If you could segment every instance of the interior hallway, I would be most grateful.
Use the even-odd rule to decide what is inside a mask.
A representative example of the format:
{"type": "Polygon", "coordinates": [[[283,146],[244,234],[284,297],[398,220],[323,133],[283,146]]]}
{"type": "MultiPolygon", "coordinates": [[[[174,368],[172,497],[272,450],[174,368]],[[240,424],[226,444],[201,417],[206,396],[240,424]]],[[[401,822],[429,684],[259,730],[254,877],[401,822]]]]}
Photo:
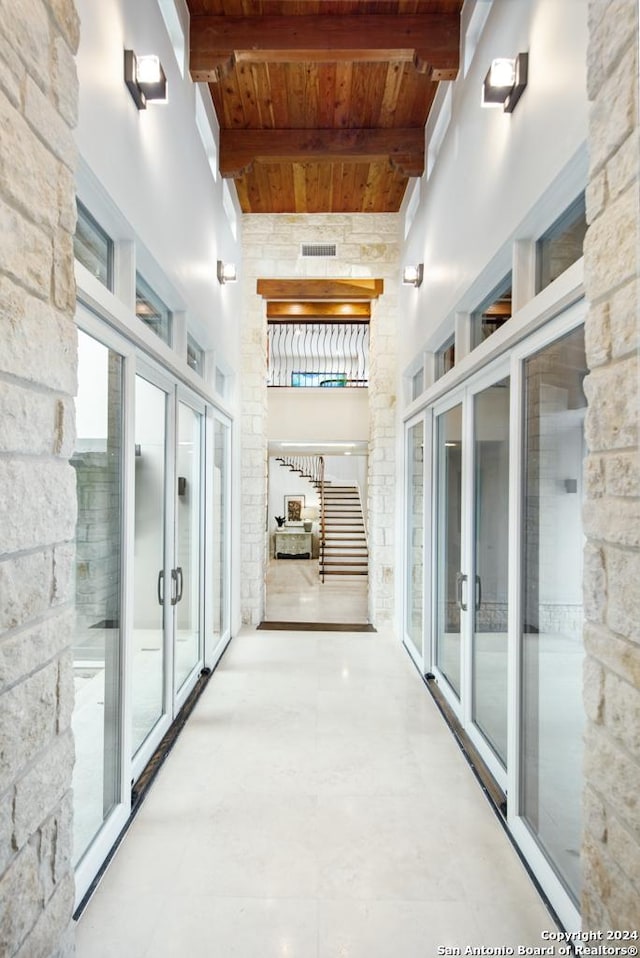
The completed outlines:
{"type": "Polygon", "coordinates": [[[555,926],[406,653],[389,635],[364,633],[244,632],[232,641],[79,923],[77,931],[77,958],[394,958],[431,958],[441,946],[491,945],[546,945],[539,933],[555,926]]]}

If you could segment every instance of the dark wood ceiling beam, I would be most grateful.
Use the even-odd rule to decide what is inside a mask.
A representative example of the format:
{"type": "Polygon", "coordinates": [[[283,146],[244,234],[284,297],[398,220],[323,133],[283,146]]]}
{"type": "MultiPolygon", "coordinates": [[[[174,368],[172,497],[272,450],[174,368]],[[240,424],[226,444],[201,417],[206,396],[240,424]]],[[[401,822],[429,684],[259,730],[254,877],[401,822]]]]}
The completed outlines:
{"type": "Polygon", "coordinates": [[[270,162],[285,162],[326,161],[371,163],[389,161],[393,167],[406,176],[421,176],[424,171],[425,137],[423,128],[406,129],[268,130],[224,129],[220,131],[219,167],[222,177],[238,177],[248,172],[255,161],[270,162]]]}
{"type": "Polygon", "coordinates": [[[239,62],[382,62],[391,60],[413,62],[419,72],[427,74],[433,82],[455,79],[459,68],[460,20],[458,14],[424,14],[300,15],[238,17],[203,15],[192,17],[190,27],[190,71],[193,81],[218,82],[239,62]]]}
{"type": "Polygon", "coordinates": [[[287,302],[278,301],[267,303],[267,319],[272,322],[298,322],[302,323],[327,322],[337,323],[346,322],[369,322],[371,314],[371,307],[369,302],[334,302],[330,301],[308,302],[287,302]]]}
{"type": "Polygon", "coordinates": [[[311,301],[326,300],[346,301],[351,300],[368,300],[377,299],[384,291],[384,279],[360,279],[350,278],[348,279],[258,279],[257,284],[257,294],[268,300],[307,300],[311,301]]]}

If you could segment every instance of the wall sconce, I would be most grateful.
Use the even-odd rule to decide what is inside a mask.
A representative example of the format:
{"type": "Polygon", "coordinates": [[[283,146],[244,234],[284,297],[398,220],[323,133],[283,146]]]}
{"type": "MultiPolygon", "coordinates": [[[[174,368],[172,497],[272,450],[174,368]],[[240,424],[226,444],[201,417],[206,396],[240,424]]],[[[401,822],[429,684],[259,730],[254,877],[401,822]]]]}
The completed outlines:
{"type": "Polygon", "coordinates": [[[235,282],[237,279],[237,273],[235,264],[231,263],[225,263],[221,260],[217,260],[217,277],[220,284],[225,284],[229,282],[235,282]]]}
{"type": "Polygon", "coordinates": [[[422,263],[415,266],[406,266],[403,271],[402,280],[403,284],[407,285],[411,285],[417,288],[422,284],[423,278],[424,267],[422,263]]]}
{"type": "Polygon", "coordinates": [[[512,113],[527,84],[528,78],[528,53],[519,53],[515,59],[508,59],[504,58],[494,59],[483,83],[482,107],[497,107],[502,105],[505,112],[512,113]]]}
{"type": "Polygon", "coordinates": [[[136,57],[134,50],[124,50],[124,75],[125,83],[139,111],[145,109],[148,101],[167,102],[167,80],[158,57],[154,55],[136,57]]]}

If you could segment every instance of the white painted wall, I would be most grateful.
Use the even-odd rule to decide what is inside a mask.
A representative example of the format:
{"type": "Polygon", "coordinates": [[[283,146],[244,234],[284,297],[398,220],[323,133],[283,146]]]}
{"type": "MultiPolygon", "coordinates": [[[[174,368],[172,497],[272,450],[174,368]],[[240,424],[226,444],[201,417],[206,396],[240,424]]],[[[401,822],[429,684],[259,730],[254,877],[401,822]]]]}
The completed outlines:
{"type": "Polygon", "coordinates": [[[352,388],[331,389],[321,388],[293,388],[281,387],[268,389],[268,421],[267,428],[269,441],[280,440],[317,441],[344,440],[369,440],[369,393],[368,389],[352,388]]]}
{"type": "Polygon", "coordinates": [[[78,181],[79,196],[117,240],[135,240],[139,269],[174,311],[185,311],[190,329],[204,348],[215,351],[216,360],[230,370],[238,369],[240,284],[219,285],[216,278],[216,262],[219,258],[240,264],[240,246],[233,236],[223,205],[223,181],[213,176],[195,121],[195,87],[187,75],[182,77],[157,0],[100,0],[77,0],[82,23],[81,40],[77,61],[80,89],[79,123],[75,134],[81,159],[78,181]],[[123,81],[123,50],[129,47],[139,54],[158,53],[167,76],[169,102],[138,111],[123,81]]]}
{"type": "MultiPolygon", "coordinates": [[[[453,330],[454,312],[473,309],[511,267],[511,243],[514,238],[536,238],[563,210],[562,204],[580,191],[570,175],[565,183],[565,171],[576,166],[579,178],[586,176],[586,163],[581,159],[587,132],[586,68],[587,0],[494,0],[466,78],[462,74],[452,87],[451,120],[429,179],[421,179],[420,200],[402,255],[404,264],[424,263],[424,282],[420,288],[404,287],[401,292],[400,311],[403,333],[399,343],[399,370],[417,362],[422,351],[438,346],[453,330]],[[529,83],[513,114],[480,107],[482,82],[493,58],[529,51],[529,83]],[[539,199],[547,194],[552,198],[547,210],[536,211],[539,199]]],[[[434,115],[427,127],[427,143],[438,120],[434,115]]],[[[474,2],[467,0],[467,15],[474,2]]]]}

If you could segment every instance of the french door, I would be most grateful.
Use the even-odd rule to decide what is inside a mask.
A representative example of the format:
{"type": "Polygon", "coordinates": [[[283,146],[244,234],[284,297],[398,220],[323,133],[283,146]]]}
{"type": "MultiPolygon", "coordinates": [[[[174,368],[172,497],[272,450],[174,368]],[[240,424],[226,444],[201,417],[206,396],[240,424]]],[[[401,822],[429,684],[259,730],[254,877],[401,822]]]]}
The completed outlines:
{"type": "Polygon", "coordinates": [[[406,525],[405,646],[424,673],[432,672],[454,713],[507,797],[507,825],[566,929],[579,929],[583,706],[582,701],[582,479],[586,401],[582,384],[587,371],[584,338],[585,303],[579,301],[512,348],[510,354],[493,362],[406,422],[406,525]]]}
{"type": "Polygon", "coordinates": [[[134,778],[140,772],[191,689],[203,662],[204,465],[205,405],[160,371],[138,360],[135,379],[134,448],[135,470],[133,616],[131,674],[132,727],[131,750],[134,778]]]}
{"type": "Polygon", "coordinates": [[[131,813],[131,789],[197,681],[205,663],[212,668],[229,638],[230,492],[230,422],[167,369],[162,368],[88,310],[79,305],[77,435],[73,458],[78,494],[75,576],[76,585],[73,659],[76,696],[72,721],[76,745],[74,776],[74,859],[78,903],[86,891],[131,813]]]}
{"type": "Polygon", "coordinates": [[[433,629],[432,667],[449,701],[502,787],[506,787],[507,743],[509,472],[510,379],[508,365],[502,362],[433,408],[433,466],[434,512],[432,603],[433,629]]]}

